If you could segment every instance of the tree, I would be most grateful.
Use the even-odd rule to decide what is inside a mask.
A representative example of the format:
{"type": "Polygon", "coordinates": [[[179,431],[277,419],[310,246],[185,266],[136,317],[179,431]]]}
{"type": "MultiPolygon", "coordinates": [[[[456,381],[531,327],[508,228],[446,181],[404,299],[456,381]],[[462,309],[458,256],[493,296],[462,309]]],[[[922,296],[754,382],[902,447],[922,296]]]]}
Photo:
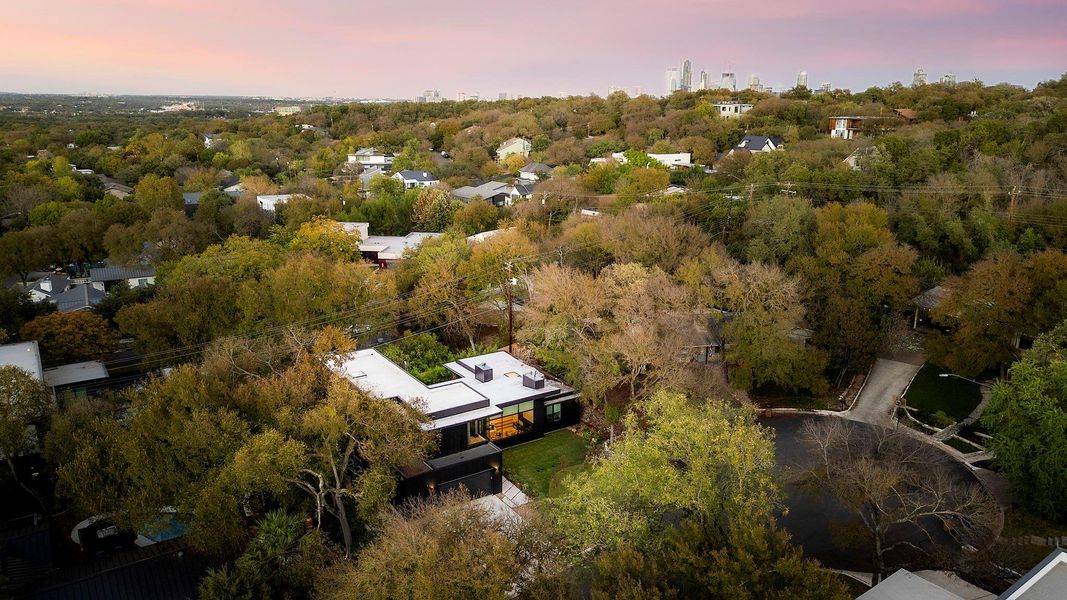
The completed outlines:
{"type": "Polygon", "coordinates": [[[37,445],[37,427],[46,420],[53,409],[53,400],[42,382],[32,374],[15,366],[5,365],[0,367],[0,415],[0,454],[8,468],[10,475],[24,491],[35,499],[43,511],[47,512],[47,507],[43,496],[20,478],[14,462],[14,457],[33,450],[37,445]]]}
{"type": "Polygon", "coordinates": [[[405,142],[401,152],[395,156],[392,166],[393,172],[404,170],[429,171],[435,167],[435,163],[429,153],[423,149],[419,140],[413,138],[405,142]]]}
{"type": "Polygon", "coordinates": [[[656,392],[626,417],[625,435],[614,443],[610,454],[596,461],[591,470],[566,481],[563,496],[547,501],[551,518],[573,552],[616,548],[625,542],[643,550],[663,547],[670,531],[672,515],[682,515],[701,525],[740,533],[772,522],[779,496],[774,477],[775,459],[770,437],[756,422],[752,409],[733,408],[713,398],[696,403],[678,393],[656,392]]]}
{"type": "Polygon", "coordinates": [[[553,564],[553,548],[521,520],[514,521],[500,518],[462,496],[446,496],[435,501],[425,501],[400,509],[388,509],[383,516],[380,536],[362,550],[355,562],[345,563],[329,575],[321,597],[327,599],[366,598],[370,600],[405,598],[412,600],[488,598],[509,597],[529,586],[536,587],[535,576],[553,564]]]}
{"type": "Polygon", "coordinates": [[[55,365],[101,358],[112,351],[117,341],[117,335],[104,318],[92,312],[75,311],[63,313],[57,312],[40,316],[25,324],[21,329],[20,336],[26,340],[37,340],[42,354],[42,359],[46,364],[55,365]]]}
{"type": "Polygon", "coordinates": [[[981,545],[980,540],[991,533],[997,510],[994,502],[979,485],[968,483],[950,469],[947,457],[942,452],[912,438],[903,431],[857,423],[836,416],[806,421],[801,432],[802,440],[813,458],[813,466],[800,476],[801,481],[811,485],[822,493],[829,493],[858,518],[870,546],[875,584],[889,574],[888,559],[895,550],[905,548],[925,554],[936,544],[933,531],[944,530],[959,544],[981,545]],[[919,544],[912,541],[917,535],[922,540],[919,544]]]}
{"type": "Polygon", "coordinates": [[[292,250],[303,250],[316,252],[337,261],[352,261],[360,257],[358,234],[347,231],[340,223],[321,217],[317,217],[310,221],[302,224],[289,242],[288,247],[292,250]]]}
{"type": "Polygon", "coordinates": [[[1020,498],[1047,518],[1058,520],[1067,516],[1067,504],[1061,491],[1067,488],[1067,420],[1067,321],[1038,338],[1033,346],[1010,368],[1010,378],[994,385],[988,406],[982,418],[993,434],[992,444],[998,463],[1010,477],[1020,498]]]}
{"type": "Polygon", "coordinates": [[[30,272],[47,265],[52,258],[45,247],[43,242],[54,232],[50,226],[39,226],[23,230],[6,232],[0,239],[0,268],[3,272],[19,275],[25,285],[30,272]]]}
{"type": "Polygon", "coordinates": [[[142,178],[134,188],[134,197],[139,205],[150,215],[157,210],[164,209],[183,211],[184,204],[180,186],[172,177],[163,177],[150,173],[142,178]]]}
{"type": "Polygon", "coordinates": [[[421,189],[414,205],[412,219],[414,227],[421,231],[437,232],[446,229],[453,221],[453,215],[461,208],[462,203],[452,197],[443,189],[430,187],[421,189]]]}
{"type": "Polygon", "coordinates": [[[495,229],[501,212],[494,206],[482,198],[475,198],[454,213],[453,224],[458,227],[468,236],[478,233],[495,229]]]}
{"type": "Polygon", "coordinates": [[[12,288],[0,290],[0,343],[15,339],[24,324],[38,317],[56,311],[55,305],[49,302],[34,302],[25,289],[12,288]]]}

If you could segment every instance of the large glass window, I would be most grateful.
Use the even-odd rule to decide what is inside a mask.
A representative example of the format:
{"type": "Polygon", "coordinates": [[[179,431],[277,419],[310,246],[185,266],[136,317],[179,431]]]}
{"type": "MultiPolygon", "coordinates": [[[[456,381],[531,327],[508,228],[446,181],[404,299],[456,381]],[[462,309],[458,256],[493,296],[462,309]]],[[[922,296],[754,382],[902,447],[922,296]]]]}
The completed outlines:
{"type": "Polygon", "coordinates": [[[488,423],[489,440],[496,441],[504,439],[530,431],[533,427],[534,419],[533,411],[534,401],[529,401],[518,404],[502,407],[502,415],[490,419],[488,423]]]}
{"type": "Polygon", "coordinates": [[[562,415],[561,413],[562,403],[557,403],[545,407],[546,422],[553,423],[560,421],[562,415]]]}
{"type": "Polygon", "coordinates": [[[486,434],[486,419],[480,419],[480,420],[468,422],[468,447],[472,447],[488,441],[486,434]]]}

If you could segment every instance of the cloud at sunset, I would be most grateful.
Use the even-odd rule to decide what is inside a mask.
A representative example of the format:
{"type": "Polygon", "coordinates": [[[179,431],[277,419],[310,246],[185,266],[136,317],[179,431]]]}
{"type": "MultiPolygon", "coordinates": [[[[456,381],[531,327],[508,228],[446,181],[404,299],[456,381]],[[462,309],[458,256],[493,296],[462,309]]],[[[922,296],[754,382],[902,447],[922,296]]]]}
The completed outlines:
{"type": "Polygon", "coordinates": [[[660,93],[664,68],[689,57],[696,72],[736,71],[740,81],[755,72],[766,85],[789,85],[801,69],[809,72],[813,85],[823,81],[855,89],[909,79],[912,69],[921,66],[935,78],[946,71],[991,82],[1006,81],[1029,86],[1067,70],[1067,4],[1049,1],[935,0],[899,2],[772,0],[744,5],[716,1],[663,3],[649,0],[620,0],[611,3],[547,0],[537,5],[475,1],[445,3],[417,0],[395,5],[357,1],[316,0],[288,1],[55,0],[47,3],[18,3],[4,8],[0,28],[0,87],[3,91],[311,95],[409,98],[425,88],[437,88],[452,97],[456,92],[538,94],[606,92],[610,85],[660,93]]]}

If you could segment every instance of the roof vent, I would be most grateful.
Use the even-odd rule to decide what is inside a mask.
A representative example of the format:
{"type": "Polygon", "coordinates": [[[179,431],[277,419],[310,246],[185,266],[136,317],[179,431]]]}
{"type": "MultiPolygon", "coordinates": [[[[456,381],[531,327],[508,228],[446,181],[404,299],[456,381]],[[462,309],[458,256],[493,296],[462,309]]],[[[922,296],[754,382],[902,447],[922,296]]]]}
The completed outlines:
{"type": "Polygon", "coordinates": [[[475,364],[474,372],[476,380],[482,383],[490,382],[493,378],[493,370],[485,363],[481,363],[476,365],[475,364]]]}
{"type": "Polygon", "coordinates": [[[523,386],[532,389],[543,389],[545,385],[545,378],[543,374],[535,370],[523,374],[523,386]]]}

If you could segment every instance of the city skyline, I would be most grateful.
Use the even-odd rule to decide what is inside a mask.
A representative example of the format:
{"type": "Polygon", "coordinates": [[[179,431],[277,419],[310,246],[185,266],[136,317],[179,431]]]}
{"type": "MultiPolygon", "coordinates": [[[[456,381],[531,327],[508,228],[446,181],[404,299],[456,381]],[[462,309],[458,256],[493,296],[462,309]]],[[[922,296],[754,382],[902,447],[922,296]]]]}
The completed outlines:
{"type": "Polygon", "coordinates": [[[660,89],[664,64],[680,64],[683,57],[708,73],[735,72],[743,81],[756,72],[765,87],[791,87],[801,69],[816,79],[854,90],[900,81],[908,85],[916,68],[923,67],[933,81],[952,73],[962,82],[976,77],[988,83],[1007,82],[1032,87],[1037,82],[1058,77],[1065,70],[1067,6],[1048,0],[1027,0],[1016,3],[953,0],[862,6],[840,0],[787,2],[774,0],[728,12],[720,2],[684,2],[667,11],[642,0],[621,0],[611,5],[618,27],[601,28],[604,7],[593,3],[577,5],[547,0],[543,16],[473,1],[442,13],[435,4],[417,0],[401,19],[391,19],[378,7],[334,0],[308,0],[295,8],[279,0],[214,3],[203,0],[59,0],[46,4],[19,3],[5,8],[0,30],[0,91],[30,93],[77,93],[398,98],[412,99],[429,85],[451,98],[460,91],[494,97],[502,90],[525,96],[602,93],[610,87],[660,89]],[[512,27],[517,18],[542,36],[524,52],[473,52],[468,40],[488,29],[512,27]],[[700,32],[714,19],[717,37],[713,45],[700,32]],[[754,29],[773,44],[748,44],[754,29]],[[398,76],[414,63],[420,72],[415,78],[398,76]],[[568,14],[565,20],[546,15],[568,14]]]}

